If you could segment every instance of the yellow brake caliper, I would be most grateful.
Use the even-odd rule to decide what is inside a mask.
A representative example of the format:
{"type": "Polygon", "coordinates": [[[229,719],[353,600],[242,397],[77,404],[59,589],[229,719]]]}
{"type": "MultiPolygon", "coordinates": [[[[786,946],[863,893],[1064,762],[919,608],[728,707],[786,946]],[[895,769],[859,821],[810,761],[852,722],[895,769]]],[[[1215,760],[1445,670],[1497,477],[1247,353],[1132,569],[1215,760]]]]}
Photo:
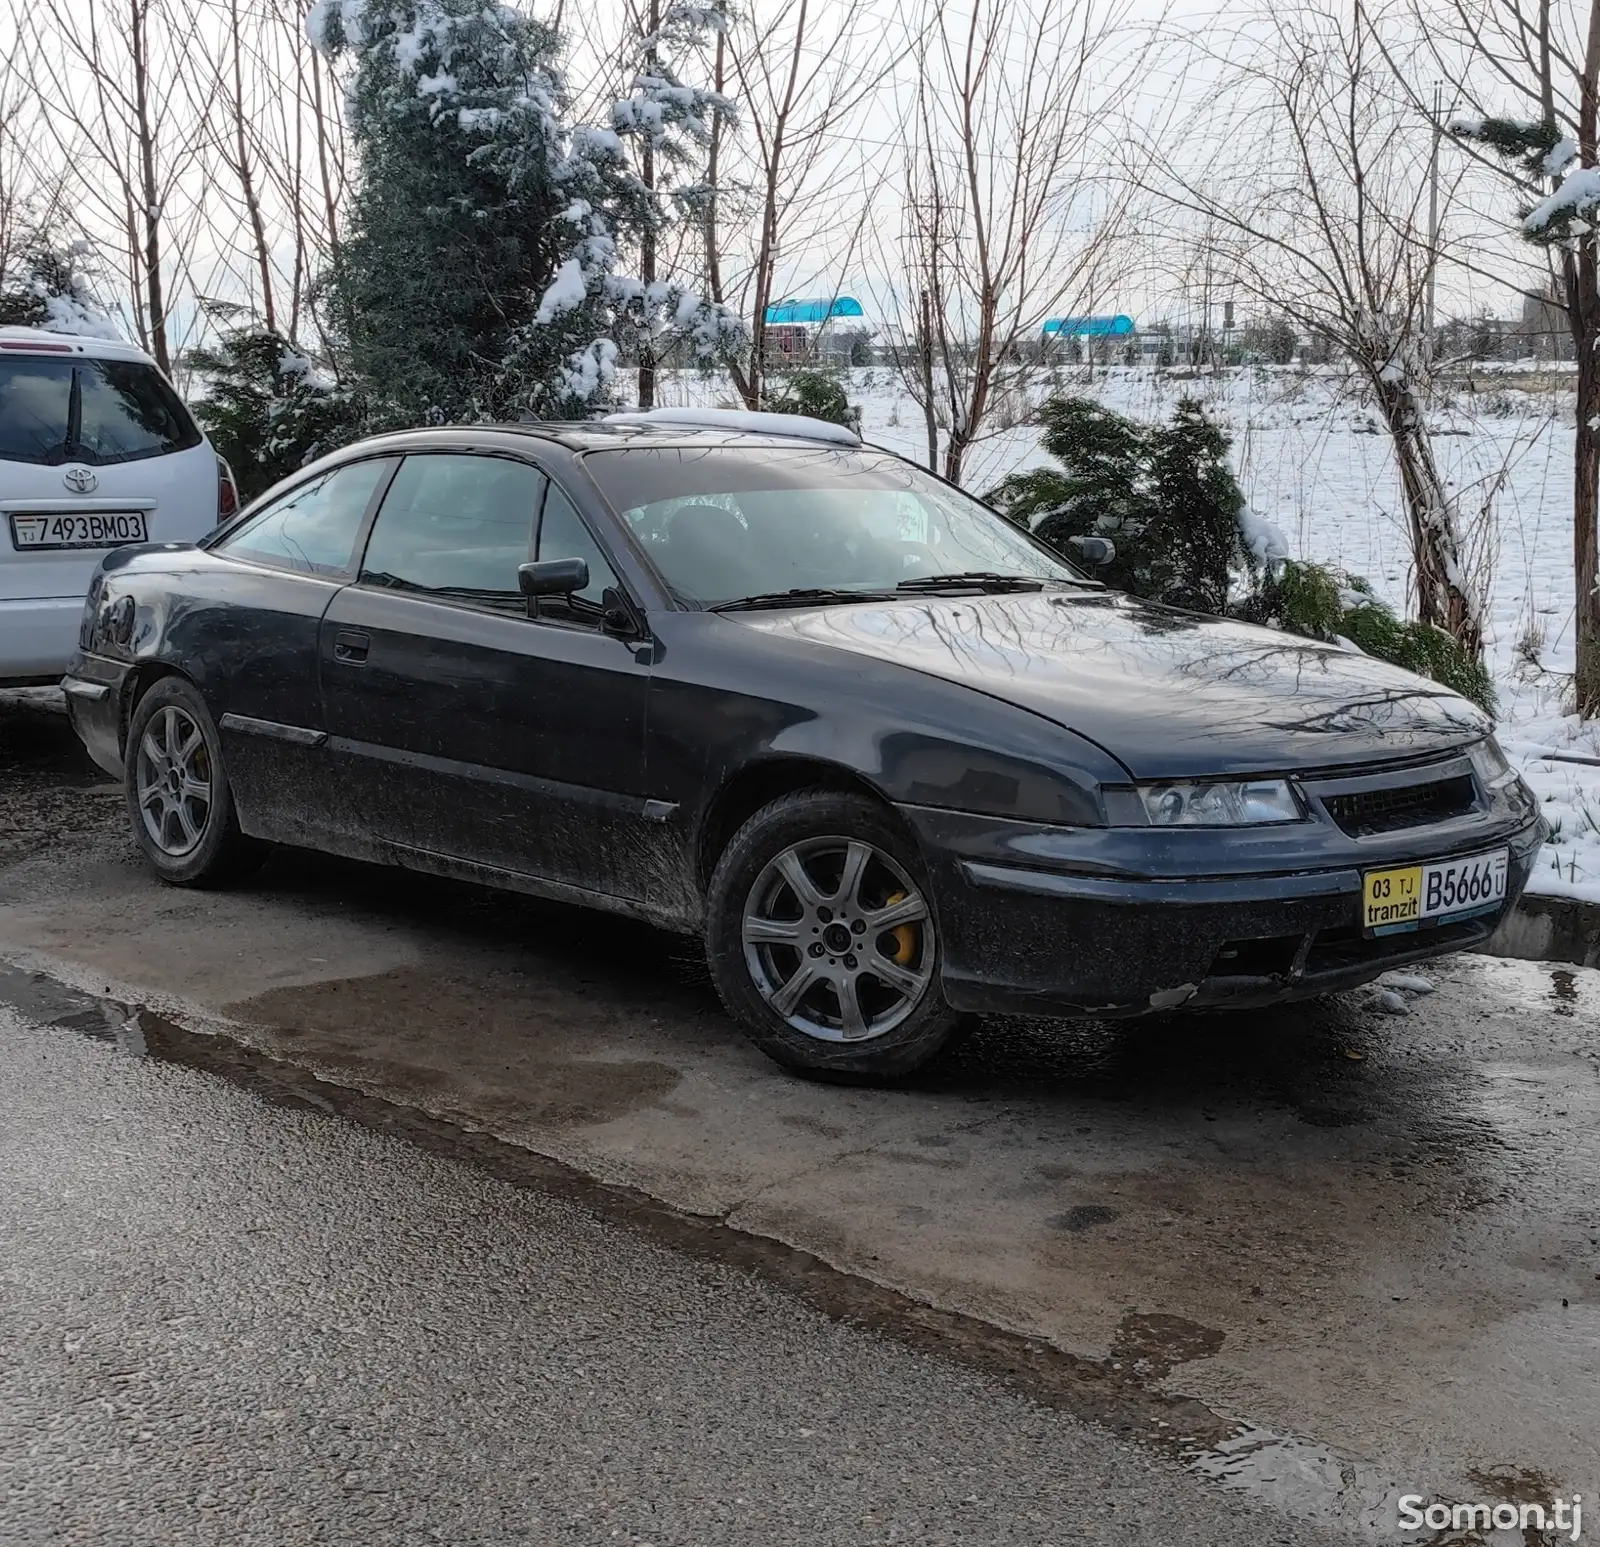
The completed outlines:
{"type": "MultiPolygon", "coordinates": [[[[890,958],[900,965],[909,965],[915,956],[916,948],[916,933],[914,925],[908,923],[897,926],[889,932],[897,944],[890,958]]],[[[897,891],[888,898],[883,906],[887,907],[904,900],[906,893],[897,891]]]]}

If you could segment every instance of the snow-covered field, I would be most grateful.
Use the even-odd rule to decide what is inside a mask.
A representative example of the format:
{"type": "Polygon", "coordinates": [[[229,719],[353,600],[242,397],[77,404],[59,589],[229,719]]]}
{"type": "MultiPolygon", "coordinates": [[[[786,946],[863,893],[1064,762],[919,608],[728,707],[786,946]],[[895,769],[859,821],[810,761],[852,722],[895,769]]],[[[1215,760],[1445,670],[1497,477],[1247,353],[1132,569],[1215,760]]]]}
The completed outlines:
{"type": "MultiPolygon", "coordinates": [[[[1542,800],[1553,831],[1531,889],[1600,900],[1600,767],[1557,761],[1550,753],[1600,759],[1600,721],[1587,725],[1563,710],[1573,663],[1571,545],[1573,401],[1570,389],[1524,391],[1479,377],[1479,390],[1442,397],[1432,418],[1437,457],[1454,486],[1469,526],[1489,499],[1490,516],[1481,526],[1490,559],[1488,653],[1497,686],[1500,742],[1542,800]]],[[[1371,412],[1337,378],[1291,369],[1242,368],[1197,376],[1103,367],[1089,381],[1081,369],[1062,374],[1061,384],[1142,421],[1167,417],[1181,396],[1195,396],[1232,436],[1235,465],[1252,508],[1279,526],[1297,557],[1335,564],[1369,579],[1379,593],[1403,611],[1408,581],[1408,542],[1389,442],[1371,412]]],[[[850,399],[861,406],[865,438],[916,457],[924,452],[921,413],[886,369],[851,371],[850,399]]],[[[998,432],[971,456],[965,482],[977,492],[1007,473],[1046,461],[1031,426],[998,432]]],[[[663,381],[662,403],[735,404],[724,386],[686,372],[663,381]]]]}

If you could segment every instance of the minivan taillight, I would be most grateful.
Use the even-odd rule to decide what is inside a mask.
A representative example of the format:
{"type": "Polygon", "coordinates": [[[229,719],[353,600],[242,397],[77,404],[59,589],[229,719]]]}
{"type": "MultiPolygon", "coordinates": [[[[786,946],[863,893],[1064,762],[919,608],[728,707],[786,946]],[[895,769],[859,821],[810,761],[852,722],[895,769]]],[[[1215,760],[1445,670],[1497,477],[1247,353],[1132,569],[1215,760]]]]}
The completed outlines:
{"type": "Polygon", "coordinates": [[[236,514],[239,508],[239,496],[233,473],[226,460],[219,455],[217,459],[218,469],[218,524],[221,524],[236,514]]]}

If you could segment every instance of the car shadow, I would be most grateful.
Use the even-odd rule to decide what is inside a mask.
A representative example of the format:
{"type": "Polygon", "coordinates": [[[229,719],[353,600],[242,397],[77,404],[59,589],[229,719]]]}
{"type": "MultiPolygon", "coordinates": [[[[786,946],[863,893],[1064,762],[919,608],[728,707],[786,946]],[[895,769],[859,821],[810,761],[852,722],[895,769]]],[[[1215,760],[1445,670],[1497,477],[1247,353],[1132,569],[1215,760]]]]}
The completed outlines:
{"type": "MultiPolygon", "coordinates": [[[[1141,1108],[1173,1117],[1213,1120],[1235,1112],[1282,1108],[1314,1128],[1342,1128],[1372,1122],[1385,1112],[1428,1112],[1458,1112],[1458,1102],[1427,1086],[1444,1078],[1437,1066],[1375,1067],[1389,1019],[1372,1014],[1369,996],[1358,992],[1266,1009],[1182,1012],[1113,1021],[980,1017],[959,1044],[894,1089],[908,1096],[1141,1108]]],[[[727,1025],[729,1052],[747,1052],[735,1028],[725,1022],[698,940],[613,915],[445,879],[301,851],[283,851],[273,857],[253,887],[312,908],[357,909],[387,924],[422,932],[446,958],[493,957],[556,984],[603,994],[620,1010],[648,1010],[660,1036],[704,1046],[707,1021],[727,1025]]]]}

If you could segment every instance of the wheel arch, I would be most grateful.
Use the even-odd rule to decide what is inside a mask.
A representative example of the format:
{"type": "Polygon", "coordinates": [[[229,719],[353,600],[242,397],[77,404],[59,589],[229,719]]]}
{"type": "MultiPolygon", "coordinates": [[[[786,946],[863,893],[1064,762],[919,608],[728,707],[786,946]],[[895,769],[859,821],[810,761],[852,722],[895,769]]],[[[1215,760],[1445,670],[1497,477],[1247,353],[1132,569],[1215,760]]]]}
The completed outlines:
{"type": "Polygon", "coordinates": [[[799,756],[775,756],[747,765],[733,773],[717,790],[707,804],[699,826],[695,856],[696,887],[703,896],[718,861],[735,834],[760,809],[781,796],[807,790],[831,791],[863,795],[893,815],[893,804],[879,787],[853,769],[822,759],[799,756]]]}
{"type": "Polygon", "coordinates": [[[172,663],[161,660],[148,660],[139,663],[128,675],[123,684],[118,726],[118,742],[119,754],[126,765],[128,733],[139,702],[161,681],[170,677],[178,677],[199,689],[193,678],[172,663]]]}

